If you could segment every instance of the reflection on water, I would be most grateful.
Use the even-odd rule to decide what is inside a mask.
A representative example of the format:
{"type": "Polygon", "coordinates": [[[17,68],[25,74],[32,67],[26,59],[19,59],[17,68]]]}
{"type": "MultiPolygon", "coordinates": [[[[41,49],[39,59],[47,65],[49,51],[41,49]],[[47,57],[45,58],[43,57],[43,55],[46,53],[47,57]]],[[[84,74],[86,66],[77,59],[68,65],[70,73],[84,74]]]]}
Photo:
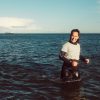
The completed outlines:
{"type": "Polygon", "coordinates": [[[76,83],[72,84],[74,83],[68,83],[70,84],[67,83],[63,85],[62,83],[61,88],[61,92],[60,90],[62,98],[65,100],[65,99],[72,100],[80,100],[82,98],[80,94],[80,88],[81,84],[80,83],[76,83]]]}
{"type": "Polygon", "coordinates": [[[9,99],[18,99],[22,100],[27,99],[31,100],[35,99],[46,100],[44,99],[49,100],[49,99],[54,100],[60,99],[69,100],[80,100],[80,98],[82,98],[80,94],[80,83],[78,84],[66,84],[62,82],[62,84],[59,79],[58,81],[60,82],[57,82],[53,77],[53,81],[52,81],[46,77],[46,75],[39,74],[38,72],[34,72],[34,70],[26,68],[24,68],[21,66],[15,65],[17,66],[13,65],[3,64],[5,65],[0,65],[0,94],[0,98],[9,99]]]}

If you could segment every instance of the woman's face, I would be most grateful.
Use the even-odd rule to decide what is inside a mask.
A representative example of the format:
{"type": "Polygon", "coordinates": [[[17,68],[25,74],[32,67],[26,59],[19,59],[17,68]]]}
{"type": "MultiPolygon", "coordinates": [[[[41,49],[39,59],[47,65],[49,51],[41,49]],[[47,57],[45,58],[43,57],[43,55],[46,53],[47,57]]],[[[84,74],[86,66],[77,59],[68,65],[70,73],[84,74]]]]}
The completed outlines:
{"type": "Polygon", "coordinates": [[[71,37],[71,41],[72,43],[76,43],[79,38],[78,33],[79,32],[73,32],[71,37]]]}

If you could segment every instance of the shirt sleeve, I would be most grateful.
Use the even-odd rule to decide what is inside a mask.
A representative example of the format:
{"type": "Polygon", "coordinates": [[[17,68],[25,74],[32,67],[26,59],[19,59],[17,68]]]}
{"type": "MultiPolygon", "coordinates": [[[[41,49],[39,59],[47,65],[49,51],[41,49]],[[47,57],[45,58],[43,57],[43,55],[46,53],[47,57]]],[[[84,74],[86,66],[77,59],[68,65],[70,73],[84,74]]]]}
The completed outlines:
{"type": "Polygon", "coordinates": [[[68,43],[67,43],[65,44],[64,44],[61,50],[62,51],[64,52],[68,52],[68,43]]]}
{"type": "Polygon", "coordinates": [[[60,51],[59,58],[65,62],[68,62],[68,59],[66,57],[65,58],[66,52],[60,51]]]}

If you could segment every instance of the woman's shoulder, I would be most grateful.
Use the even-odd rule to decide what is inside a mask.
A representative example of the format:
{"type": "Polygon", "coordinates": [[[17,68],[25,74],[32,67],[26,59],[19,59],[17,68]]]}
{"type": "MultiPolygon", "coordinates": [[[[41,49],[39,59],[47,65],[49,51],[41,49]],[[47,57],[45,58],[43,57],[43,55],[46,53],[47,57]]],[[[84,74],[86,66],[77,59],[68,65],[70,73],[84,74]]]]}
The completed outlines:
{"type": "Polygon", "coordinates": [[[66,42],[63,44],[63,46],[67,46],[71,43],[67,42],[66,42]]]}
{"type": "Polygon", "coordinates": [[[80,43],[77,43],[78,46],[80,46],[80,43]]]}
{"type": "Polygon", "coordinates": [[[71,43],[69,42],[68,41],[63,44],[65,45],[69,45],[71,43]]]}

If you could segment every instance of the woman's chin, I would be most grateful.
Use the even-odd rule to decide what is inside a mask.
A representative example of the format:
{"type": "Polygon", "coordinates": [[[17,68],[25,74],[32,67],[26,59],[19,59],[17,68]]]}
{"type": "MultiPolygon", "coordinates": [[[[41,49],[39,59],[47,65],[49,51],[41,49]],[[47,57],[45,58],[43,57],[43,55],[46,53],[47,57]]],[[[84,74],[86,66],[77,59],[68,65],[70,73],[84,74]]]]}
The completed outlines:
{"type": "Polygon", "coordinates": [[[76,43],[76,41],[72,41],[72,43],[76,43]]]}

